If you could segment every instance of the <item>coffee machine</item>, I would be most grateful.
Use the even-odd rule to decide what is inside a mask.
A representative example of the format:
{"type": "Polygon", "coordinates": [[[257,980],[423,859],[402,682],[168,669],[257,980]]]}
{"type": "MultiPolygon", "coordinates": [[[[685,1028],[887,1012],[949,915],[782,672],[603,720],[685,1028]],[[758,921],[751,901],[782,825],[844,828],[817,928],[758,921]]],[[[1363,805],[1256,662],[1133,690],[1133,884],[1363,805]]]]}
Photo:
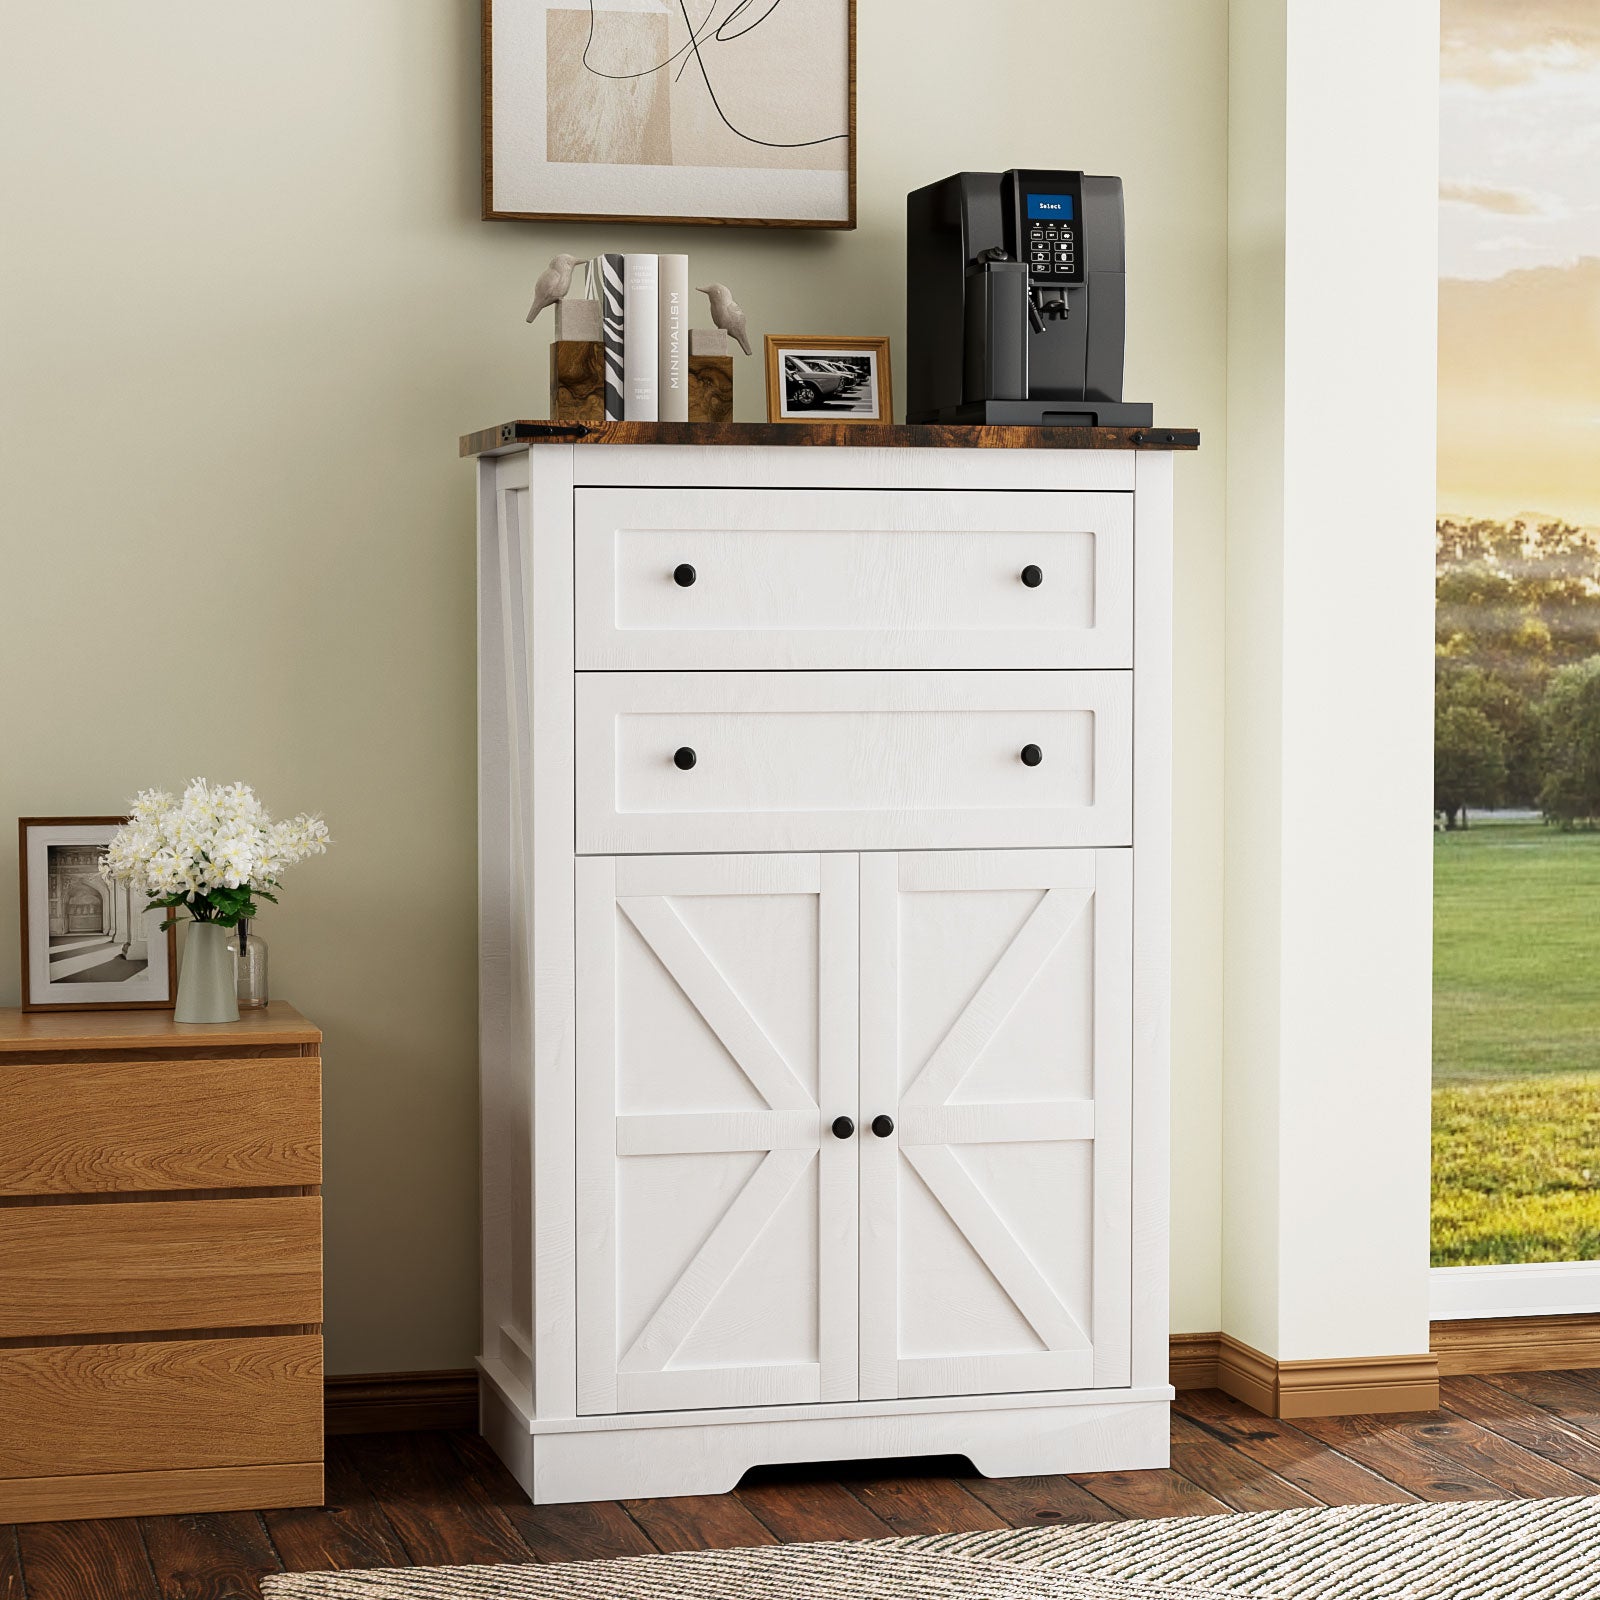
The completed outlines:
{"type": "Polygon", "coordinates": [[[1152,405],[1122,400],[1125,317],[1124,229],[1121,179],[1061,170],[1014,169],[1003,173],[961,173],[909,194],[907,204],[907,422],[1147,427],[1152,423],[1152,405]]]}

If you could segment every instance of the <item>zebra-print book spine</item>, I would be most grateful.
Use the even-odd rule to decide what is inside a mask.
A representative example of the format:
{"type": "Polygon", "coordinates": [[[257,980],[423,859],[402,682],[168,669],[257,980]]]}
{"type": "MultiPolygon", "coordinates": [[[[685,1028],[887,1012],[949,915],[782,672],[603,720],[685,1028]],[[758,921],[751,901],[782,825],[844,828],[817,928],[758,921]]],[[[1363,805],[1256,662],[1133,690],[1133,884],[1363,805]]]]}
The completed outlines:
{"type": "Polygon", "coordinates": [[[601,256],[602,337],[604,360],[604,414],[607,421],[625,420],[624,381],[624,255],[608,253],[601,256]]]}

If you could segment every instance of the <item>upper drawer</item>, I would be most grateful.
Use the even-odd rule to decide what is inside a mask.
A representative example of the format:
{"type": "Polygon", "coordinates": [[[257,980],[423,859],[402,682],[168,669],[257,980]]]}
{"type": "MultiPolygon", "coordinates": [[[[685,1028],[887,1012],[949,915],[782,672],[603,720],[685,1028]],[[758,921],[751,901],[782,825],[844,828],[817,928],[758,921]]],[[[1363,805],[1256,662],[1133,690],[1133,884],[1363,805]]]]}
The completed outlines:
{"type": "Polygon", "coordinates": [[[576,666],[581,670],[860,668],[1104,668],[1132,665],[1132,497],[1122,493],[873,490],[579,489],[575,495],[576,666]],[[674,578],[682,567],[694,569],[691,583],[674,578]]]}
{"type": "Polygon", "coordinates": [[[209,1060],[119,1060],[31,1064],[0,1061],[0,1195],[124,1192],[319,1184],[321,1180],[320,1061],[312,1056],[209,1060]]]}
{"type": "Polygon", "coordinates": [[[1035,847],[1128,844],[1131,832],[1131,674],[1126,672],[896,672],[584,674],[577,678],[576,740],[577,849],[580,854],[1035,847]]]}

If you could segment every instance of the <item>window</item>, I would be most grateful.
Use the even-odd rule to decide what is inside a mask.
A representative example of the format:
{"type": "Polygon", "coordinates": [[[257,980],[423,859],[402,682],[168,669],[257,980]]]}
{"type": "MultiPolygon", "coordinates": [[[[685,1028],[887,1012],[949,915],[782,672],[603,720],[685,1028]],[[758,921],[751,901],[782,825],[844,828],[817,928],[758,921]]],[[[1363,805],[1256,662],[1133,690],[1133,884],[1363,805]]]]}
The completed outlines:
{"type": "MultiPolygon", "coordinates": [[[[1439,503],[1436,629],[1435,801],[1434,1266],[1483,1268],[1600,1260],[1600,7],[1536,0],[1516,6],[1445,0],[1442,72],[1439,503]]],[[[1600,1308],[1600,1265],[1583,1287],[1505,1295],[1503,1281],[1435,1304],[1435,1315],[1600,1308]]]]}

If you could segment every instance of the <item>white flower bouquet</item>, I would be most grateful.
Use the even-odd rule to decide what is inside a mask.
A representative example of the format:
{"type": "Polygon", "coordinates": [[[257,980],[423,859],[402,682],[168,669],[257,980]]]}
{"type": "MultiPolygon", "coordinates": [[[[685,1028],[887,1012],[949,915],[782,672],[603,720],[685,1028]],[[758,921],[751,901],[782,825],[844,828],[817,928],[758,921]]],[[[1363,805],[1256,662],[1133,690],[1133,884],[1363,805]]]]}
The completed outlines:
{"type": "MultiPolygon", "coordinates": [[[[187,786],[180,800],[157,789],[141,792],[130,808],[130,819],[114,835],[99,868],[103,879],[124,883],[147,899],[146,909],[186,910],[194,921],[230,927],[257,914],[256,898],[276,902],[275,890],[284,869],[311,856],[325,853],[329,840],[327,825],[318,817],[302,814],[281,822],[273,822],[250,786],[239,783],[213,786],[198,778],[187,786]]],[[[178,920],[174,915],[162,923],[164,930],[178,920]]]]}

